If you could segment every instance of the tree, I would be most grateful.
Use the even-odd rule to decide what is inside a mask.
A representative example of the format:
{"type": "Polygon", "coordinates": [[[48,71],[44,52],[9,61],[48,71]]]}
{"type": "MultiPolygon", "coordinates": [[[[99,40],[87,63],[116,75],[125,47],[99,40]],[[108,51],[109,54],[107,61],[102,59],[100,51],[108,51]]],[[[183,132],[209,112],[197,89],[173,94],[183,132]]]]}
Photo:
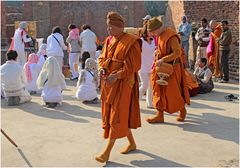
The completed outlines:
{"type": "Polygon", "coordinates": [[[167,5],[168,4],[167,1],[144,1],[144,4],[145,8],[147,11],[151,16],[155,16],[164,15],[166,11],[167,5]]]}

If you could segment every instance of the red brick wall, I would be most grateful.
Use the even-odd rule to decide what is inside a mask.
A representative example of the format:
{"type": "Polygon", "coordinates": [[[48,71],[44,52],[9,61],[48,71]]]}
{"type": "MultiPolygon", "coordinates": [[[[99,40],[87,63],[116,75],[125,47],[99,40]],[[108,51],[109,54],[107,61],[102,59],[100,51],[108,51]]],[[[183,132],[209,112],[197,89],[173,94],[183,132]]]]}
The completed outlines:
{"type": "Polygon", "coordinates": [[[0,4],[1,10],[1,39],[4,38],[6,38],[6,12],[5,7],[3,2],[1,0],[0,4]]]}
{"type": "Polygon", "coordinates": [[[23,19],[23,9],[24,9],[23,5],[17,6],[6,6],[5,2],[1,1],[1,3],[3,3],[5,8],[6,16],[6,22],[5,27],[6,25],[6,36],[9,44],[11,40],[11,37],[13,37],[15,28],[14,27],[14,22],[17,21],[22,21],[23,19]]]}
{"type": "Polygon", "coordinates": [[[144,8],[144,3],[139,1],[132,2],[116,1],[103,1],[99,2],[83,1],[72,1],[71,3],[62,1],[63,2],[49,2],[50,6],[50,27],[58,25],[62,28],[64,36],[68,35],[67,26],[72,23],[73,23],[80,27],[82,24],[86,23],[90,24],[94,32],[96,33],[100,40],[104,40],[107,34],[106,25],[106,16],[108,11],[118,11],[126,20],[126,26],[131,26],[138,27],[142,25],[142,20],[141,18],[145,16],[146,12],[144,8]]]}
{"type": "Polygon", "coordinates": [[[146,14],[143,1],[101,1],[73,1],[69,2],[63,1],[24,1],[24,6],[6,6],[6,12],[12,14],[7,17],[7,24],[11,24],[7,29],[7,37],[9,38],[13,35],[14,31],[12,24],[17,20],[19,21],[24,20],[32,21],[37,21],[37,38],[42,37],[46,38],[51,32],[52,27],[57,26],[57,25],[61,27],[63,32],[64,37],[66,37],[68,33],[67,26],[72,23],[77,25],[79,27],[85,23],[90,24],[94,32],[96,33],[100,40],[103,40],[107,34],[106,25],[106,16],[107,12],[112,10],[117,11],[126,18],[126,26],[130,26],[139,27],[142,25],[142,19],[146,14]]]}

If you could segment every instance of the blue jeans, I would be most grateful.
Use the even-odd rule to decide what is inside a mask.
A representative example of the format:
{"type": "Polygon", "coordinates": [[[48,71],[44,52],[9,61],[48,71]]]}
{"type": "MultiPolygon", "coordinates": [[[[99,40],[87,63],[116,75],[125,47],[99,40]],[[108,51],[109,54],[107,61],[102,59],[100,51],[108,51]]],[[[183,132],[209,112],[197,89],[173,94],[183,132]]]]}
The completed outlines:
{"type": "Polygon", "coordinates": [[[189,67],[189,61],[188,57],[189,47],[189,40],[185,41],[182,41],[182,46],[184,49],[184,51],[186,59],[186,66],[189,67]]]}

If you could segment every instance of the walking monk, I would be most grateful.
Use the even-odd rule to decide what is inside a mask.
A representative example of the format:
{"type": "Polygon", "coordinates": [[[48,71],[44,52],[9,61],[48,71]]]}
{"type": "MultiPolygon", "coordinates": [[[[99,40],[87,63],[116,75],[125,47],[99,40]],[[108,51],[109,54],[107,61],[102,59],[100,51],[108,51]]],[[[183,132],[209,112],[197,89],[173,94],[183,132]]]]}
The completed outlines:
{"type": "Polygon", "coordinates": [[[210,42],[212,42],[208,45],[212,46],[210,56],[208,62],[210,68],[213,69],[213,76],[217,77],[215,78],[220,78],[221,76],[220,58],[219,51],[219,47],[218,40],[220,36],[222,33],[221,25],[216,22],[215,20],[211,20],[209,25],[213,31],[212,33],[211,31],[210,42]]]}
{"type": "Polygon", "coordinates": [[[107,16],[107,29],[109,36],[106,40],[103,50],[103,52],[98,59],[101,82],[102,116],[102,126],[104,130],[104,138],[108,139],[108,143],[103,153],[95,158],[98,162],[107,162],[111,151],[116,139],[124,137],[128,137],[129,145],[122,150],[121,153],[125,154],[136,149],[136,145],[130,129],[135,129],[141,126],[139,102],[139,87],[137,73],[141,66],[141,41],[138,37],[123,32],[124,28],[124,21],[121,15],[115,12],[109,12],[107,16]]]}
{"type": "Polygon", "coordinates": [[[155,55],[154,62],[153,70],[151,76],[151,81],[153,89],[153,104],[157,111],[156,116],[147,119],[147,122],[152,123],[164,123],[164,111],[171,114],[180,111],[178,118],[177,116],[177,121],[184,121],[186,114],[185,103],[190,104],[190,99],[187,86],[183,63],[181,55],[181,49],[179,36],[177,34],[173,29],[164,27],[162,22],[156,18],[152,18],[148,23],[148,31],[154,36],[158,36],[158,47],[155,55]],[[168,85],[160,85],[156,83],[159,78],[155,69],[156,66],[160,67],[161,63],[168,63],[173,65],[173,72],[167,80],[168,85]]]}

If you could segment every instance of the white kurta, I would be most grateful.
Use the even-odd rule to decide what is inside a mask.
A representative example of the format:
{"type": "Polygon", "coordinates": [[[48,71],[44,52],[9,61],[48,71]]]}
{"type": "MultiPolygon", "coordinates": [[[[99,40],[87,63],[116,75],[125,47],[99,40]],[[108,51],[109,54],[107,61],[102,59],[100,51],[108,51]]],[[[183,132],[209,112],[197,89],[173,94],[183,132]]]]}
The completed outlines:
{"type": "MultiPolygon", "coordinates": [[[[76,97],[78,100],[85,101],[89,101],[95,99],[97,96],[97,90],[96,85],[93,81],[93,77],[87,70],[85,73],[85,81],[82,83],[80,85],[76,93],[76,97]]],[[[81,73],[79,78],[80,79],[81,77],[81,73]]]]}
{"type": "Polygon", "coordinates": [[[33,63],[29,65],[32,77],[32,80],[27,82],[26,85],[26,89],[29,91],[39,91],[39,88],[38,90],[36,82],[38,77],[38,76],[40,72],[40,67],[35,63],[33,63]]]}
{"type": "Polygon", "coordinates": [[[147,107],[152,107],[152,89],[150,84],[150,80],[151,70],[154,58],[154,52],[156,47],[155,44],[154,40],[151,41],[151,44],[150,44],[142,38],[141,38],[143,43],[142,44],[142,48],[141,59],[142,57],[141,69],[139,70],[139,74],[141,82],[141,86],[139,88],[139,98],[141,99],[145,92],[147,92],[146,95],[146,99],[147,107]]]}
{"type": "Polygon", "coordinates": [[[27,102],[31,100],[31,97],[27,90],[25,88],[26,80],[26,76],[21,65],[17,64],[19,63],[15,61],[7,61],[6,63],[1,66],[1,84],[3,91],[4,89],[4,94],[6,97],[13,96],[20,96],[20,103],[22,103],[27,102]]]}
{"type": "Polygon", "coordinates": [[[17,61],[18,61],[20,65],[24,65],[26,63],[27,59],[27,57],[25,55],[25,51],[24,42],[27,43],[25,42],[29,42],[33,39],[29,38],[27,38],[27,36],[26,32],[22,29],[19,28],[15,31],[14,36],[14,50],[17,52],[18,56],[17,61]],[[23,35],[21,37],[21,32],[24,31],[23,35]]]}
{"type": "Polygon", "coordinates": [[[153,53],[154,53],[156,47],[155,44],[154,40],[151,41],[151,44],[150,44],[142,38],[141,37],[142,41],[142,47],[141,60],[142,58],[140,73],[151,73],[151,68],[153,63],[154,57],[153,53]]]}
{"type": "Polygon", "coordinates": [[[96,37],[95,33],[88,29],[84,30],[80,35],[80,40],[82,45],[81,56],[84,51],[88,51],[90,55],[91,58],[95,59],[96,47],[97,49],[96,42],[96,37]]]}

